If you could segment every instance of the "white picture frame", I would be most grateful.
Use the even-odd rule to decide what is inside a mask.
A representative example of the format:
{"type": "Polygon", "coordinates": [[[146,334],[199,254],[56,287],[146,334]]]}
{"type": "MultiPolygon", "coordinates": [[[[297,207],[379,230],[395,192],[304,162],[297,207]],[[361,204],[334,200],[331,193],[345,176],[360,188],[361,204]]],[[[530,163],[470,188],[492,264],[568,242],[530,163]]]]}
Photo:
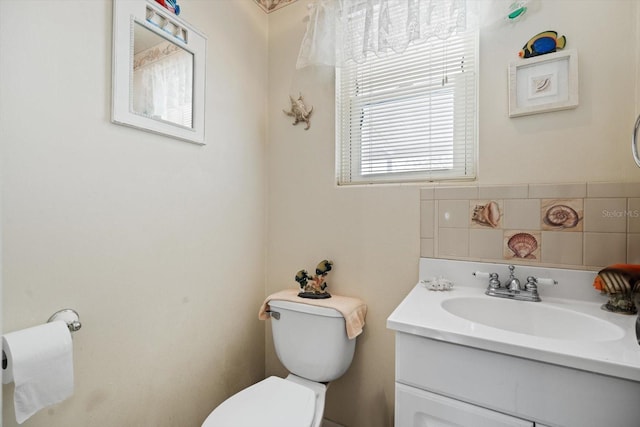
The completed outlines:
{"type": "Polygon", "coordinates": [[[578,55],[576,50],[565,50],[511,63],[508,68],[509,78],[509,118],[575,108],[579,105],[578,88],[578,55]]]}

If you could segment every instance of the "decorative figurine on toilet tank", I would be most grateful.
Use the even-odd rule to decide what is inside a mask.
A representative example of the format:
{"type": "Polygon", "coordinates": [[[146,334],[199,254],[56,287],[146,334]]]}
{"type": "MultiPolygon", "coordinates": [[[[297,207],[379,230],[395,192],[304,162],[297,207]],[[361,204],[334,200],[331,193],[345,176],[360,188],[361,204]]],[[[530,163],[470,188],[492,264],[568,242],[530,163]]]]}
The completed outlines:
{"type": "Polygon", "coordinates": [[[305,269],[301,270],[296,274],[295,279],[300,285],[302,290],[298,295],[300,298],[321,299],[329,298],[332,296],[325,290],[328,286],[325,280],[325,278],[332,269],[333,262],[328,260],[323,260],[316,266],[316,276],[311,277],[305,269]]]}

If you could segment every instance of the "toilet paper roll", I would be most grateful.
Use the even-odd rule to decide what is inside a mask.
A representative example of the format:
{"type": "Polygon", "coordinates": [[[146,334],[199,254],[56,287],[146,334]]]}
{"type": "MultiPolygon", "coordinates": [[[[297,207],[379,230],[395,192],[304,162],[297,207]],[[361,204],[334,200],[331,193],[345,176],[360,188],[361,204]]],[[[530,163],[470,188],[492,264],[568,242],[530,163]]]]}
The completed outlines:
{"type": "Polygon", "coordinates": [[[71,396],[73,392],[73,371],[72,342],[69,330],[65,322],[61,321],[56,321],[3,335],[3,348],[7,358],[7,367],[3,372],[3,383],[15,382],[14,403],[17,423],[21,423],[41,409],[59,402],[71,396]]]}

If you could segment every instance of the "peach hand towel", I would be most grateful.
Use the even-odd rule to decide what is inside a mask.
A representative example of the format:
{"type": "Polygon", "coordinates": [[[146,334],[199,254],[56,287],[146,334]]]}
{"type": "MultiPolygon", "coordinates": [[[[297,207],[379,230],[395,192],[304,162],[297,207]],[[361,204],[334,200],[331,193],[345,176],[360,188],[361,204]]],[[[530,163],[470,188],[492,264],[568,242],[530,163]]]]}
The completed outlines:
{"type": "Polygon", "coordinates": [[[274,300],[280,300],[289,301],[323,307],[332,308],[336,310],[342,314],[345,320],[346,330],[348,338],[352,339],[361,334],[365,323],[365,319],[367,311],[367,306],[363,301],[358,298],[334,295],[330,298],[324,299],[311,299],[298,297],[298,290],[294,289],[286,289],[270,295],[266,298],[259,311],[258,316],[260,320],[265,320],[269,318],[267,311],[269,308],[269,301],[274,300]]]}

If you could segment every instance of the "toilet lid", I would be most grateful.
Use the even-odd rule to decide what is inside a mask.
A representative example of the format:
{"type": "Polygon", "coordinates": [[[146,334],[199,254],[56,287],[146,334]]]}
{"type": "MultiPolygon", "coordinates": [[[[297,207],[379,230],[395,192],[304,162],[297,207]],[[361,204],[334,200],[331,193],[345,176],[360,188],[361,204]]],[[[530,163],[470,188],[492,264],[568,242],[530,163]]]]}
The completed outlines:
{"type": "Polygon", "coordinates": [[[243,390],[227,399],[208,416],[201,427],[310,427],[315,415],[315,394],[311,389],[290,381],[277,377],[272,376],[243,390]]]}

